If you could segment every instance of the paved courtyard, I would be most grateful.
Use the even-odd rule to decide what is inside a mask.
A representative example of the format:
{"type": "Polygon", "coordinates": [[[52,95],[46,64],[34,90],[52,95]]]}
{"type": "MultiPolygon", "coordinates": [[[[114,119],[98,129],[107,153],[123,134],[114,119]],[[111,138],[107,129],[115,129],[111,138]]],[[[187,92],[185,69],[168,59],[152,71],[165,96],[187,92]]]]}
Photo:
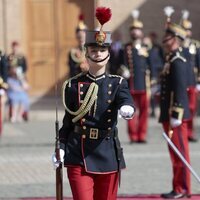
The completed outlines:
{"type": "MultiPolygon", "coordinates": [[[[54,100],[45,99],[38,102],[36,99],[33,103],[30,114],[30,119],[29,123],[11,124],[5,121],[3,133],[0,139],[0,200],[7,198],[12,199],[26,197],[51,197],[55,196],[55,173],[51,161],[51,155],[54,150],[55,134],[54,122],[55,122],[54,100]]],[[[126,123],[123,119],[119,119],[119,129],[122,146],[124,147],[125,158],[127,163],[127,169],[122,171],[122,182],[119,190],[119,194],[159,194],[163,192],[167,192],[171,190],[171,166],[166,143],[162,136],[162,130],[160,125],[155,118],[150,118],[149,122],[148,137],[148,144],[129,144],[126,127],[126,123]]],[[[195,143],[190,143],[191,161],[193,167],[199,175],[200,173],[200,142],[195,143]]],[[[196,194],[200,194],[200,184],[192,176],[192,192],[196,194]]],[[[64,196],[71,196],[71,194],[65,171],[64,172],[64,196]]],[[[61,102],[58,107],[60,126],[62,121],[63,112],[61,102]]],[[[199,117],[195,122],[196,131],[200,134],[199,117]]]]}

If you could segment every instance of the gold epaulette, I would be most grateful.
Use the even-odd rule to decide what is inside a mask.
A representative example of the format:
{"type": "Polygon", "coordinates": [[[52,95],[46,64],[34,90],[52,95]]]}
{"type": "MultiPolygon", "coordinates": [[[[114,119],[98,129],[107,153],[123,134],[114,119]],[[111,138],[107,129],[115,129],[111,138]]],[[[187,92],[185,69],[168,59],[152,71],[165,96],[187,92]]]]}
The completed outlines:
{"type": "Polygon", "coordinates": [[[112,78],[117,78],[115,77],[120,78],[119,83],[120,84],[121,84],[123,79],[124,79],[122,76],[118,75],[109,74],[108,76],[112,78]]]}
{"type": "Polygon", "coordinates": [[[184,62],[186,62],[186,59],[182,56],[181,56],[180,52],[176,52],[176,55],[171,58],[170,61],[171,63],[177,59],[179,59],[183,61],[184,62]]]}
{"type": "Polygon", "coordinates": [[[98,86],[95,82],[91,83],[83,101],[83,102],[77,111],[73,111],[68,108],[65,102],[65,89],[68,83],[70,84],[69,88],[70,86],[71,88],[71,80],[76,79],[81,76],[85,74],[86,73],[81,73],[73,77],[68,80],[65,81],[62,88],[62,96],[63,104],[67,112],[74,116],[74,118],[72,120],[73,123],[77,122],[80,119],[88,113],[91,108],[94,104],[97,105],[97,101],[98,95],[97,97],[98,91],[98,86]]]}

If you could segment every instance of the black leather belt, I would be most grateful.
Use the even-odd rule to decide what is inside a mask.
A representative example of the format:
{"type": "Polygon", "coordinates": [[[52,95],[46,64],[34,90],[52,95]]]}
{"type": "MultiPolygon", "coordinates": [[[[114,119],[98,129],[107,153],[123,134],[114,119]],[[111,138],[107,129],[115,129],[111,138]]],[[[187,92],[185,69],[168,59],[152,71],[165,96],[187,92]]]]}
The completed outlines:
{"type": "Polygon", "coordinates": [[[111,130],[104,130],[96,128],[90,128],[78,126],[75,126],[74,128],[74,132],[82,135],[86,135],[84,136],[91,139],[97,139],[101,138],[112,137],[113,135],[112,133],[114,132],[111,130]]]}

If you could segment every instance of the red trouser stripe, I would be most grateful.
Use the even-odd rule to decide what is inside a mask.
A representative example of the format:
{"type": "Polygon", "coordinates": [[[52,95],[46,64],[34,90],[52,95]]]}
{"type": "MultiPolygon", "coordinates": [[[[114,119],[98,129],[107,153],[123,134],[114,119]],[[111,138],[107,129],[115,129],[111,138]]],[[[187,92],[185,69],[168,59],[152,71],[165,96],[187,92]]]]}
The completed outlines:
{"type": "Polygon", "coordinates": [[[193,123],[195,115],[195,114],[197,107],[197,93],[196,88],[192,87],[188,88],[188,93],[189,103],[189,107],[191,115],[191,117],[188,121],[188,136],[191,137],[195,137],[193,131],[194,126],[193,124],[195,123],[193,123]]]}

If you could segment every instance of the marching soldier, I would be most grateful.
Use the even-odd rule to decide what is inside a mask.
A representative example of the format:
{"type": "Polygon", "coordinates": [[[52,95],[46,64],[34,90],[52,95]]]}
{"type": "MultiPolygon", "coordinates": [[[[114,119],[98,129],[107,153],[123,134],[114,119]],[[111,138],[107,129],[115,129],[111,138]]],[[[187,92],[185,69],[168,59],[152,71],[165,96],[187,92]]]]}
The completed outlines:
{"type": "Polygon", "coordinates": [[[87,28],[86,24],[84,23],[84,19],[82,13],[79,17],[79,21],[78,25],[76,29],[76,33],[77,47],[72,48],[69,53],[68,57],[69,73],[70,77],[72,77],[82,72],[88,71],[88,65],[87,61],[85,57],[85,49],[84,45],[85,41],[85,32],[87,28]]]}
{"type": "MultiPolygon", "coordinates": [[[[169,23],[163,40],[163,44],[167,53],[166,62],[164,66],[163,70],[161,74],[161,94],[160,107],[161,111],[159,121],[162,123],[164,131],[168,134],[172,141],[188,162],[190,162],[189,151],[188,143],[187,122],[190,117],[189,105],[187,91],[187,79],[185,78],[187,75],[187,64],[186,59],[183,55],[183,53],[180,49],[183,40],[186,36],[186,31],[177,24],[169,23]]],[[[175,199],[179,198],[190,197],[191,193],[191,186],[190,173],[188,169],[182,162],[172,149],[171,150],[169,146],[169,151],[172,163],[173,172],[172,191],[167,193],[160,196],[167,199],[175,199]]]]}
{"type": "MultiPolygon", "coordinates": [[[[134,110],[133,101],[129,91],[127,81],[123,78],[119,76],[106,74],[106,65],[109,59],[109,48],[111,44],[111,33],[103,31],[102,26],[111,18],[111,11],[109,8],[101,7],[96,9],[96,16],[101,24],[101,31],[86,31],[86,56],[90,67],[88,72],[81,73],[65,82],[63,86],[63,101],[66,111],[63,121],[63,125],[59,132],[61,145],[60,154],[62,159],[64,155],[64,164],[67,169],[68,176],[74,200],[116,200],[118,182],[120,178],[120,170],[125,167],[122,149],[117,134],[117,118],[119,109],[123,118],[128,119],[133,118],[134,110]]],[[[53,158],[55,165],[57,164],[54,156],[53,158]]]]}
{"type": "Polygon", "coordinates": [[[187,34],[187,36],[183,43],[183,52],[188,62],[188,71],[187,75],[188,81],[188,88],[189,106],[191,114],[191,118],[189,119],[188,126],[188,137],[189,141],[194,142],[198,141],[197,140],[196,136],[193,129],[193,123],[197,107],[197,93],[196,86],[198,78],[198,67],[197,65],[199,57],[198,55],[199,51],[198,50],[200,47],[200,43],[197,41],[191,39],[192,32],[191,31],[192,26],[192,22],[188,20],[189,13],[186,9],[181,12],[183,13],[182,18],[181,24],[184,29],[186,30],[187,34]]]}
{"type": "Polygon", "coordinates": [[[140,143],[146,143],[147,130],[148,112],[149,104],[150,78],[149,80],[150,75],[148,67],[148,52],[147,48],[143,45],[142,41],[143,37],[143,31],[142,33],[143,23],[138,20],[139,12],[138,10],[134,10],[132,14],[133,16],[133,21],[130,26],[130,30],[131,42],[125,45],[124,52],[124,65],[127,66],[130,73],[130,75],[128,79],[130,91],[133,98],[138,111],[138,115],[135,115],[135,117],[128,121],[128,130],[130,141],[131,143],[135,142],[140,143]]]}

